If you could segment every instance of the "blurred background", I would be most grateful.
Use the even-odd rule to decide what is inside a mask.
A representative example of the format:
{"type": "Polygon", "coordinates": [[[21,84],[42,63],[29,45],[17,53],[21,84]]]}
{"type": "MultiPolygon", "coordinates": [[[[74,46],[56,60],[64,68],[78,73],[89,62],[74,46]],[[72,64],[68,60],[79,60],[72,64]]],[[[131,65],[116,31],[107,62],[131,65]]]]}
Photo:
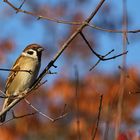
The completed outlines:
{"type": "MultiPolygon", "coordinates": [[[[124,58],[123,56],[107,61],[103,61],[96,66],[92,71],[88,70],[99,60],[89,49],[80,35],[75,39],[72,42],[56,62],[55,64],[58,68],[51,68],[51,72],[58,72],[54,75],[48,75],[43,79],[48,81],[33,93],[26,98],[40,111],[54,118],[59,116],[64,111],[64,107],[66,103],[66,112],[70,113],[64,118],[53,123],[43,116],[38,114],[18,119],[13,120],[1,126],[0,127],[0,140],[40,140],[69,140],[74,139],[87,140],[92,138],[92,132],[96,126],[97,118],[99,110],[100,98],[103,95],[100,120],[95,140],[139,140],[140,136],[140,87],[139,89],[140,81],[140,55],[139,57],[140,50],[139,43],[140,33],[127,34],[128,40],[126,44],[126,50],[128,50],[128,54],[124,58]],[[76,97],[76,82],[75,67],[77,67],[79,78],[78,93],[78,97],[76,97]],[[117,68],[119,66],[125,67],[125,70],[117,68]],[[77,100],[79,103],[79,109],[77,112],[77,100]],[[77,114],[79,118],[79,126],[77,122],[77,114]]],[[[44,68],[74,31],[77,29],[78,25],[73,25],[58,23],[43,19],[37,19],[37,17],[22,13],[16,13],[16,11],[5,2],[0,1],[0,68],[10,68],[22,51],[28,44],[35,43],[42,45],[45,49],[43,55],[41,71],[44,68]]],[[[81,22],[85,20],[96,7],[100,0],[32,0],[28,1],[26,0],[21,9],[30,11],[36,14],[56,19],[81,22]]],[[[91,22],[91,24],[107,29],[122,30],[123,17],[123,3],[127,8],[127,24],[128,30],[135,30],[140,29],[139,7],[140,1],[136,0],[111,0],[113,1],[106,0],[106,1],[91,22]]],[[[83,31],[84,34],[94,50],[103,56],[114,48],[116,50],[107,57],[122,53],[124,47],[123,44],[123,37],[122,33],[111,33],[95,29],[87,26],[83,31]]],[[[14,107],[15,114],[18,116],[34,112],[32,108],[23,101],[14,107]]],[[[9,72],[0,71],[0,89],[4,92],[5,82],[9,72]]],[[[24,0],[10,0],[11,3],[18,8],[24,0]]],[[[7,119],[12,117],[10,110],[7,119]]],[[[3,102],[3,99],[0,99],[0,106],[3,102]]]]}

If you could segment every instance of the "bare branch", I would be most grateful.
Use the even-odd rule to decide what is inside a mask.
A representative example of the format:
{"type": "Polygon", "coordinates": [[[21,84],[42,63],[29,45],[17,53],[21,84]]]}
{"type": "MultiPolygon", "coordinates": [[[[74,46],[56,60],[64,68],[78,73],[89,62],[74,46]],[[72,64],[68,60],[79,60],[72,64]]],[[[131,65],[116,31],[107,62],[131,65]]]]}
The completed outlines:
{"type": "Polygon", "coordinates": [[[53,119],[40,111],[35,107],[26,99],[24,99],[27,104],[41,115],[53,122],[55,120],[53,119]]]}
{"type": "MultiPolygon", "coordinates": [[[[24,4],[26,0],[23,0],[23,1],[19,7],[18,9],[21,9],[24,4]]],[[[15,12],[18,13],[18,11],[15,12]]]]}
{"type": "MultiPolygon", "coordinates": [[[[90,71],[94,69],[101,61],[101,59],[100,59],[88,70],[90,71]]],[[[105,57],[114,51],[114,49],[112,49],[112,50],[108,52],[108,53],[101,57],[105,58],[103,57],[105,57]]]]}
{"type": "Polygon", "coordinates": [[[95,52],[92,48],[90,44],[87,40],[83,33],[81,31],[80,34],[88,46],[92,52],[94,54],[99,58],[103,57],[102,56],[95,52]]]}
{"type": "Polygon", "coordinates": [[[1,95],[0,98],[6,98],[13,99],[17,99],[18,97],[18,95],[14,95],[8,96],[1,90],[0,89],[0,93],[2,93],[2,97],[1,95]]]}
{"type": "Polygon", "coordinates": [[[75,94],[76,98],[76,112],[77,126],[77,136],[78,138],[76,139],[80,140],[81,139],[80,132],[80,125],[79,112],[79,93],[78,95],[79,91],[79,75],[77,67],[75,65],[75,92],[76,96],[75,94]]]}
{"type": "Polygon", "coordinates": [[[22,70],[10,69],[0,68],[0,71],[7,71],[20,72],[27,72],[31,74],[33,72],[30,70],[22,70]]]}
{"type": "Polygon", "coordinates": [[[117,33],[125,33],[123,32],[130,33],[139,33],[140,31],[140,29],[132,30],[117,30],[113,29],[115,30],[110,29],[106,29],[95,25],[96,24],[88,24],[88,26],[97,30],[104,31],[104,32],[117,33]]]}
{"type": "Polygon", "coordinates": [[[129,52],[127,51],[124,52],[119,54],[108,58],[106,58],[100,59],[103,61],[114,59],[121,56],[125,55],[129,52]]]}
{"type": "Polygon", "coordinates": [[[124,55],[128,53],[128,51],[126,51],[120,54],[116,55],[112,57],[106,58],[105,57],[114,51],[114,49],[110,51],[105,55],[104,56],[97,53],[93,50],[90,44],[82,32],[80,32],[81,35],[88,46],[89,48],[93,53],[94,54],[102,61],[104,61],[114,59],[120,56],[124,55]]]}
{"type": "Polygon", "coordinates": [[[136,91],[136,92],[129,91],[129,94],[134,94],[132,95],[136,94],[140,94],[140,91],[136,91]]]}
{"type": "Polygon", "coordinates": [[[26,97],[24,96],[26,96],[28,92],[28,90],[25,91],[20,94],[26,94],[26,95],[22,96],[17,99],[16,99],[8,106],[0,112],[0,116],[4,114],[4,113],[8,111],[14,106],[18,103],[24,98],[26,97]]]}
{"type": "MultiPolygon", "coordinates": [[[[81,22],[73,22],[64,20],[60,20],[48,17],[36,14],[35,13],[24,10],[21,9],[22,6],[20,4],[20,7],[18,8],[12,4],[12,3],[7,0],[2,0],[6,3],[16,11],[16,13],[20,13],[19,12],[33,16],[37,18],[37,20],[43,19],[51,21],[58,23],[68,24],[73,25],[80,25],[83,23],[81,22]]],[[[25,3],[24,1],[22,5],[25,3]]]]}
{"type": "Polygon", "coordinates": [[[1,97],[6,96],[4,92],[1,90],[0,89],[0,94],[1,92],[3,96],[1,97]]]}
{"type": "Polygon", "coordinates": [[[22,118],[34,115],[39,112],[35,112],[22,115],[18,116],[17,117],[13,111],[12,112],[12,118],[0,124],[0,126],[1,126],[8,123],[9,122],[13,120],[22,118]]]}
{"type": "MultiPolygon", "coordinates": [[[[120,81],[119,85],[120,84],[118,95],[120,96],[118,96],[117,111],[117,116],[115,124],[115,132],[114,139],[118,139],[119,133],[120,133],[120,129],[122,118],[123,109],[122,111],[124,100],[124,96],[125,88],[126,80],[125,71],[121,71],[120,81]]],[[[122,9],[123,11],[122,18],[123,16],[122,22],[123,20],[122,25],[123,29],[126,31],[128,27],[127,11],[127,4],[126,0],[122,0],[122,7],[123,5],[122,9]]],[[[127,47],[127,32],[123,32],[122,41],[123,39],[122,45],[123,51],[126,51],[127,47]]],[[[125,68],[126,66],[126,56],[123,56],[122,59],[122,67],[125,68]]]]}
{"type": "Polygon", "coordinates": [[[110,51],[106,54],[105,55],[101,55],[94,51],[91,46],[89,42],[86,38],[82,32],[80,32],[80,34],[86,43],[89,48],[92,52],[92,53],[96,55],[99,59],[91,69],[90,67],[90,71],[94,69],[100,62],[101,61],[105,61],[117,58],[118,57],[119,57],[128,53],[128,51],[126,51],[120,54],[107,58],[104,58],[113,52],[114,50],[114,49],[110,51]]]}
{"type": "Polygon", "coordinates": [[[42,86],[43,85],[48,81],[46,80],[42,82],[37,85],[34,89],[35,90],[42,86]]]}
{"type": "Polygon", "coordinates": [[[91,135],[91,140],[94,140],[96,136],[97,131],[100,119],[102,107],[103,95],[100,95],[100,100],[98,112],[97,120],[95,128],[93,127],[91,135]]]}
{"type": "Polygon", "coordinates": [[[94,69],[101,61],[101,59],[100,59],[88,70],[90,71],[94,69]]]}
{"type": "MultiPolygon", "coordinates": [[[[20,8],[18,8],[12,4],[12,3],[7,0],[2,0],[6,3],[16,11],[16,13],[20,12],[22,13],[36,17],[38,21],[39,20],[42,19],[54,22],[63,24],[76,25],[82,25],[83,23],[84,22],[72,21],[68,21],[64,20],[56,19],[50,17],[39,15],[29,11],[23,10],[21,9],[23,5],[25,2],[25,0],[24,0],[20,6],[18,7],[20,8]]],[[[121,33],[125,32],[130,33],[139,33],[140,31],[140,29],[126,31],[124,30],[119,30],[113,29],[115,30],[109,29],[107,29],[97,26],[94,24],[87,23],[87,27],[88,26],[97,30],[104,31],[104,32],[117,33],[121,33]]]]}
{"type": "MultiPolygon", "coordinates": [[[[26,99],[24,99],[27,104],[37,112],[44,117],[48,119],[53,122],[54,122],[65,117],[65,115],[66,117],[68,113],[65,113],[65,112],[58,117],[54,119],[45,114],[40,111],[35,107],[26,99]]],[[[65,110],[65,107],[64,108],[65,110]]]]}

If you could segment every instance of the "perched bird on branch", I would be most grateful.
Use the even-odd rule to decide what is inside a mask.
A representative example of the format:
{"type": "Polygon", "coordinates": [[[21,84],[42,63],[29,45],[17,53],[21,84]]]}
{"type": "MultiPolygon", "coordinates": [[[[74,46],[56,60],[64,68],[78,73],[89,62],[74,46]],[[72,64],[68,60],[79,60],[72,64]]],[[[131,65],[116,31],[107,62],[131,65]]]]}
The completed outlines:
{"type": "MultiPolygon", "coordinates": [[[[4,109],[10,104],[14,101],[14,97],[19,95],[31,87],[37,78],[39,71],[41,63],[41,60],[42,52],[44,49],[40,45],[36,44],[30,44],[25,48],[21,54],[17,59],[15,63],[12,68],[12,70],[9,75],[7,79],[6,84],[5,90],[6,96],[7,97],[4,102],[2,110],[4,109]],[[12,97],[13,95],[13,99],[12,97]]],[[[6,117],[7,112],[0,116],[0,122],[4,122],[6,117]]]]}

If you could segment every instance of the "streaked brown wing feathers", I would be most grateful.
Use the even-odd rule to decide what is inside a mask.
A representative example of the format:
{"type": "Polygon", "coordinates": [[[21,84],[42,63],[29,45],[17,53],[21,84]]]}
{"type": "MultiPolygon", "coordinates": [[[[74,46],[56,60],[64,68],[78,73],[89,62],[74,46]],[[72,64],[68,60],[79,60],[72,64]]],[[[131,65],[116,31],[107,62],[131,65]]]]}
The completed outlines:
{"type": "Polygon", "coordinates": [[[7,90],[14,79],[15,75],[16,76],[20,69],[19,63],[17,63],[19,59],[17,59],[17,60],[13,66],[12,69],[16,71],[11,71],[7,79],[6,84],[5,90],[7,90]]]}

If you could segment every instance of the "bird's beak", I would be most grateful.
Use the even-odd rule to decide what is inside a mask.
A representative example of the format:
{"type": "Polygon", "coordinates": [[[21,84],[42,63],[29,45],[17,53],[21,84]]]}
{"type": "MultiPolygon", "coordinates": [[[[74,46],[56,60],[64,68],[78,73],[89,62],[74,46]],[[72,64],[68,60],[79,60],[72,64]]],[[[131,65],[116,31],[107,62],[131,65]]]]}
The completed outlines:
{"type": "Polygon", "coordinates": [[[44,51],[44,48],[40,47],[41,48],[38,48],[39,53],[40,52],[44,51]]]}

